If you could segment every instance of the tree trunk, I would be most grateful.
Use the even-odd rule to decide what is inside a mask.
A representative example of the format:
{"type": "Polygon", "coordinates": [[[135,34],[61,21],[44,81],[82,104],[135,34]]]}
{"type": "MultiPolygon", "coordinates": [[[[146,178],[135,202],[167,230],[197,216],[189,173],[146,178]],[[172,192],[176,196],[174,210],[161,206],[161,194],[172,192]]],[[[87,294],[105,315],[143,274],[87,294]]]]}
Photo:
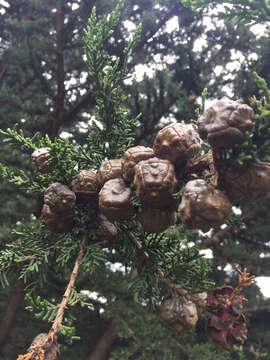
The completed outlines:
{"type": "Polygon", "coordinates": [[[64,25],[64,16],[65,6],[63,1],[59,0],[57,4],[56,21],[55,30],[56,28],[56,42],[57,64],[57,89],[55,109],[55,118],[53,124],[52,132],[51,137],[53,139],[59,135],[59,132],[63,124],[64,114],[64,109],[65,87],[64,80],[65,80],[64,57],[64,39],[63,35],[64,25]]]}
{"type": "Polygon", "coordinates": [[[86,360],[106,360],[108,357],[110,350],[110,349],[116,338],[117,337],[115,327],[113,321],[114,320],[111,320],[105,332],[98,342],[95,349],[86,360]]]}
{"type": "Polygon", "coordinates": [[[19,309],[23,302],[25,294],[24,283],[20,281],[15,287],[15,289],[10,298],[6,307],[4,314],[4,316],[0,322],[0,352],[6,344],[10,333],[11,328],[16,317],[16,315],[19,309]]]}

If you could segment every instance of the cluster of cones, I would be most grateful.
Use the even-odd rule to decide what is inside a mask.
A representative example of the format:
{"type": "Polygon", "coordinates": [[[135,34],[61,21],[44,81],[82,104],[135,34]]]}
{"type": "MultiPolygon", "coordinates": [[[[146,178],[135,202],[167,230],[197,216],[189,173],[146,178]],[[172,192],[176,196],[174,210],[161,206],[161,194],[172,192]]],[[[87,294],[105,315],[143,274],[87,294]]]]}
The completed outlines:
{"type": "MultiPolygon", "coordinates": [[[[103,162],[98,172],[91,170],[82,170],[74,179],[72,183],[72,190],[66,186],[59,183],[52,184],[46,191],[44,195],[44,205],[42,210],[41,221],[53,231],[60,233],[71,231],[73,225],[74,207],[78,201],[88,201],[90,208],[95,209],[96,215],[101,228],[101,235],[108,236],[109,243],[117,236],[116,229],[111,222],[129,219],[135,215],[146,232],[158,233],[175,224],[177,220],[177,211],[180,212],[182,220],[187,227],[193,229],[199,229],[205,232],[214,227],[223,224],[230,212],[232,202],[236,202],[243,197],[254,199],[266,195],[270,190],[270,167],[269,163],[253,164],[226,169],[215,164],[215,170],[218,174],[218,181],[214,184],[204,179],[204,172],[194,170],[198,164],[203,163],[203,158],[200,153],[202,139],[207,140],[212,147],[214,152],[219,152],[244,142],[246,130],[251,134],[254,126],[254,114],[252,108],[238,101],[233,101],[225,97],[219,100],[198,119],[198,133],[188,125],[180,123],[173,123],[159,131],[154,141],[153,148],[141,146],[131,147],[126,151],[121,159],[114,159],[103,162]],[[187,182],[182,191],[182,200],[177,210],[174,195],[184,184],[188,171],[191,180],[187,182]],[[141,206],[135,206],[134,197],[140,200],[141,206]]],[[[50,171],[47,156],[49,149],[43,148],[35,151],[32,155],[32,159],[38,170],[44,173],[50,171]]],[[[211,160],[207,165],[211,170],[211,160]]]]}
{"type": "MultiPolygon", "coordinates": [[[[175,224],[177,220],[177,211],[181,214],[182,221],[189,229],[199,229],[205,232],[213,227],[223,224],[230,212],[232,204],[242,198],[255,199],[266,195],[270,190],[270,163],[265,163],[244,165],[227,169],[214,160],[214,155],[244,142],[247,130],[251,135],[254,127],[254,114],[252,108],[240,102],[223,98],[214,103],[198,120],[198,132],[188,125],[180,123],[170,124],[158,132],[152,148],[141,146],[130,147],[121,158],[104,161],[97,172],[89,169],[80,171],[72,181],[72,188],[57,182],[49,186],[44,195],[44,202],[40,220],[53,231],[59,233],[70,232],[73,227],[74,210],[77,202],[83,202],[88,204],[89,213],[93,215],[99,226],[100,237],[110,245],[117,239],[117,230],[112,221],[128,220],[135,215],[146,232],[158,233],[175,224]],[[202,140],[207,140],[213,151],[205,156],[200,155],[202,140]],[[174,195],[183,186],[181,202],[177,210],[174,195]],[[205,174],[207,172],[217,177],[217,181],[205,181],[205,174]],[[140,207],[136,202],[139,198],[140,207]]],[[[203,305],[212,314],[207,323],[207,328],[212,338],[219,342],[223,347],[228,348],[227,339],[229,335],[234,341],[242,343],[246,337],[246,323],[242,311],[242,302],[241,297],[232,298],[233,288],[225,286],[214,289],[214,293],[211,297],[205,293],[198,295],[197,304],[201,301],[203,305]]],[[[184,298],[176,297],[164,302],[161,308],[161,316],[168,325],[180,331],[195,326],[198,318],[196,305],[184,298]]],[[[43,148],[35,151],[32,155],[33,162],[41,173],[47,173],[51,171],[48,161],[49,148],[43,148]]]]}
{"type": "Polygon", "coordinates": [[[160,308],[160,312],[161,318],[168,327],[179,332],[180,332],[194,328],[198,320],[198,314],[196,304],[205,309],[211,314],[208,316],[206,324],[206,330],[210,337],[221,346],[228,350],[232,349],[230,343],[236,343],[243,344],[247,338],[247,332],[246,319],[242,312],[243,308],[243,298],[240,296],[233,297],[233,287],[226,285],[215,288],[212,295],[207,295],[207,293],[201,293],[193,296],[195,303],[183,297],[177,296],[168,299],[163,302],[160,308]]]}

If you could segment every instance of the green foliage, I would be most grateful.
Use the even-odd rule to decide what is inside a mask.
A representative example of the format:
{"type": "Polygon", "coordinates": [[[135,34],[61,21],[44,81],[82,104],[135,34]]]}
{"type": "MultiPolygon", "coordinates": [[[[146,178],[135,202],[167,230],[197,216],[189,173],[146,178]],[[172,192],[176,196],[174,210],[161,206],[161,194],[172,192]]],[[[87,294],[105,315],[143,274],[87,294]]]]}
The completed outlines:
{"type": "Polygon", "coordinates": [[[268,0],[234,0],[233,5],[231,1],[221,0],[212,1],[208,0],[181,0],[181,3],[185,6],[190,7],[194,10],[205,7],[215,7],[218,5],[222,5],[222,8],[219,9],[217,17],[220,19],[223,19],[228,23],[235,25],[243,24],[247,25],[247,24],[251,25],[255,23],[264,23],[269,21],[270,11],[270,5],[268,0]]]}
{"type": "Polygon", "coordinates": [[[18,278],[23,279],[25,283],[32,281],[32,286],[36,285],[41,286],[46,280],[46,270],[48,270],[49,263],[52,259],[57,245],[57,241],[61,238],[48,231],[38,220],[29,224],[19,226],[12,231],[13,241],[6,244],[6,246],[0,253],[0,279],[7,279],[8,274],[11,272],[15,272],[18,274],[18,278]]]}
{"type": "MultiPolygon", "coordinates": [[[[119,241],[116,245],[116,250],[119,254],[117,258],[125,267],[138,270],[138,277],[133,281],[129,283],[128,287],[134,292],[136,299],[146,302],[149,306],[154,308],[159,304],[161,299],[169,296],[168,288],[163,284],[158,275],[158,271],[162,271],[166,277],[175,283],[179,284],[192,293],[195,293],[211,289],[214,284],[207,279],[211,270],[205,259],[200,256],[198,250],[194,247],[187,247],[187,237],[188,231],[180,225],[171,227],[163,233],[159,234],[146,233],[139,228],[136,220],[126,222],[127,232],[131,232],[142,245],[140,250],[136,248],[135,243],[132,247],[128,234],[122,231],[119,237],[119,241]],[[145,251],[149,255],[147,261],[143,254],[145,251]]],[[[122,229],[120,225],[119,231],[122,229]]]]}
{"type": "Polygon", "coordinates": [[[58,308],[58,305],[54,304],[53,304],[45,299],[43,301],[38,295],[35,299],[30,294],[26,294],[25,298],[26,304],[27,302],[26,310],[30,311],[31,312],[35,312],[34,316],[38,319],[42,319],[47,321],[49,322],[53,322],[56,316],[58,308]]]}
{"type": "Polygon", "coordinates": [[[207,97],[208,92],[207,88],[204,88],[201,94],[201,105],[196,108],[194,112],[195,112],[195,114],[196,120],[194,120],[194,124],[196,124],[196,122],[200,115],[204,113],[205,109],[205,104],[207,97]]]}
{"type": "MultiPolygon", "coordinates": [[[[59,306],[55,300],[51,302],[45,299],[43,299],[39,296],[35,297],[31,294],[27,293],[25,297],[26,305],[25,309],[32,313],[36,319],[37,319],[49,322],[53,322],[56,316],[59,306]]],[[[60,329],[59,334],[65,337],[66,341],[71,345],[74,340],[79,340],[80,338],[76,334],[76,328],[72,324],[76,319],[72,313],[73,307],[75,304],[79,303],[81,307],[89,306],[93,305],[90,303],[85,301],[85,295],[80,294],[73,290],[71,295],[68,300],[68,302],[66,307],[64,323],[60,329]]]]}
{"type": "MultiPolygon", "coordinates": [[[[228,166],[232,167],[236,165],[243,165],[249,163],[259,162],[264,159],[260,157],[260,153],[259,153],[257,144],[253,142],[253,135],[252,135],[248,132],[246,132],[245,137],[246,137],[244,142],[243,143],[239,145],[235,145],[234,148],[230,149],[226,149],[223,154],[223,158],[225,163],[229,165],[228,166]]],[[[264,154],[265,157],[268,154],[264,154]]]]}
{"type": "Polygon", "coordinates": [[[39,135],[39,133],[36,133],[32,138],[26,137],[25,137],[21,128],[18,132],[18,124],[17,124],[11,129],[9,128],[5,131],[4,131],[0,129],[0,134],[4,136],[3,143],[11,143],[11,142],[15,145],[19,146],[19,149],[25,151],[33,152],[34,151],[38,148],[35,144],[35,141],[39,135]]]}
{"type": "Polygon", "coordinates": [[[208,91],[207,88],[204,88],[202,94],[202,102],[201,113],[203,113],[205,109],[205,102],[207,98],[208,91]]]}
{"type": "Polygon", "coordinates": [[[26,172],[28,171],[18,169],[16,172],[12,170],[8,167],[0,163],[0,172],[3,178],[5,178],[11,183],[16,185],[24,190],[34,192],[44,192],[46,188],[46,187],[39,182],[35,180],[31,172],[26,172]]]}
{"type": "Polygon", "coordinates": [[[234,226],[239,228],[244,227],[244,223],[242,218],[241,215],[235,214],[232,210],[229,216],[226,221],[226,224],[229,226],[234,226]]]}
{"type": "MultiPolygon", "coordinates": [[[[10,274],[15,274],[27,284],[28,292],[26,296],[27,308],[37,319],[52,322],[55,318],[59,305],[58,295],[51,299],[41,299],[39,292],[48,283],[52,271],[57,274],[58,281],[67,282],[80,248],[82,233],[87,232],[84,253],[80,266],[85,274],[81,273],[79,277],[94,276],[109,260],[113,263],[120,262],[125,266],[127,273],[137,268],[138,274],[136,280],[130,282],[125,279],[123,283],[124,291],[129,290],[137,302],[146,304],[153,308],[159,305],[162,300],[170,295],[168,289],[161,281],[157,274],[160,270],[170,279],[192,292],[198,292],[210,288],[212,284],[208,279],[210,268],[195,248],[187,248],[186,230],[178,226],[163,234],[146,234],[136,219],[123,223],[142,245],[142,250],[138,249],[121,227],[122,223],[117,223],[119,238],[116,244],[107,251],[103,251],[101,242],[97,242],[99,235],[95,216],[89,220],[88,205],[77,202],[75,212],[74,225],[72,233],[57,235],[48,230],[37,220],[26,225],[18,226],[13,230],[12,239],[0,253],[0,280],[3,285],[7,285],[10,274]],[[143,251],[147,252],[149,258],[146,262],[143,251]]],[[[122,83],[127,78],[128,64],[135,43],[140,35],[142,27],[138,26],[123,52],[123,57],[112,56],[106,50],[106,45],[119,23],[123,1],[120,1],[115,10],[98,23],[95,6],[93,9],[84,36],[84,43],[93,89],[96,99],[96,106],[86,146],[81,146],[67,139],[57,138],[51,139],[48,135],[42,136],[37,134],[33,137],[28,137],[16,126],[0,132],[7,142],[15,148],[30,154],[38,148],[48,147],[49,151],[47,158],[50,172],[41,174],[37,170],[30,172],[19,169],[10,170],[8,166],[1,165],[2,176],[31,193],[35,192],[42,194],[51,183],[59,182],[71,188],[74,176],[82,169],[98,169],[102,161],[119,157],[134,142],[136,122],[140,116],[131,117],[124,105],[126,98],[122,89],[122,83]]],[[[67,336],[71,343],[75,333],[73,322],[76,318],[72,306],[75,303],[82,307],[92,306],[83,297],[81,293],[74,290],[69,298],[61,333],[67,336]]],[[[145,345],[138,350],[144,354],[154,351],[155,345],[151,347],[145,345]]],[[[163,352],[167,359],[174,359],[171,350],[165,348],[163,352]]],[[[163,335],[164,331],[157,318],[153,324],[163,335]]],[[[136,353],[138,344],[134,341],[132,353],[136,353]]],[[[151,329],[149,328],[139,336],[144,338],[151,329]]],[[[134,197],[134,201],[139,207],[139,203],[134,197]]],[[[125,328],[120,331],[121,338],[125,328]]],[[[155,350],[157,356],[160,351],[155,350]]]]}
{"type": "Polygon", "coordinates": [[[42,138],[40,140],[38,134],[31,138],[24,136],[22,129],[17,130],[19,124],[17,124],[11,129],[7,128],[7,131],[1,131],[1,134],[5,136],[6,141],[13,144],[14,146],[31,153],[38,148],[48,147],[50,153],[47,155],[50,172],[44,175],[38,172],[28,172],[18,169],[16,172],[11,170],[2,164],[0,164],[0,170],[4,178],[30,192],[43,192],[51,183],[58,182],[70,186],[74,177],[82,168],[89,167],[93,159],[82,146],[76,146],[70,143],[69,139],[56,138],[52,140],[46,135],[42,138]]]}
{"type": "Polygon", "coordinates": [[[185,344],[184,348],[188,355],[190,360],[195,360],[199,358],[202,360],[217,360],[215,359],[224,360],[230,360],[232,359],[232,355],[231,353],[221,349],[217,349],[214,343],[213,343],[209,341],[208,343],[201,343],[185,344]]]}
{"type": "Polygon", "coordinates": [[[120,58],[107,54],[104,49],[104,43],[109,39],[113,32],[113,28],[118,24],[123,5],[123,1],[119,1],[117,7],[109,16],[105,16],[100,24],[97,23],[96,12],[95,6],[93,9],[90,17],[89,22],[84,34],[84,46],[86,53],[91,78],[95,87],[96,103],[97,103],[91,131],[88,136],[88,150],[92,155],[94,159],[92,167],[99,167],[103,159],[108,158],[116,158],[121,157],[124,152],[132,143],[134,139],[134,129],[138,120],[140,115],[127,121],[128,113],[124,106],[126,98],[121,88],[122,81],[126,78],[128,69],[127,66],[129,57],[131,56],[134,45],[140,36],[141,26],[138,26],[135,32],[124,50],[122,63],[120,65],[120,58]]]}
{"type": "Polygon", "coordinates": [[[262,79],[255,71],[253,74],[256,83],[258,87],[263,93],[265,97],[265,102],[262,98],[261,102],[254,98],[253,99],[254,106],[257,111],[256,118],[256,122],[254,136],[254,141],[257,146],[258,157],[262,160],[269,160],[270,152],[269,128],[270,124],[270,92],[264,79],[262,79]]]}
{"type": "Polygon", "coordinates": [[[143,307],[138,305],[132,306],[128,300],[124,300],[113,303],[108,309],[108,312],[114,314],[117,331],[119,335],[121,346],[118,346],[112,353],[110,357],[112,359],[116,359],[127,360],[131,358],[142,359],[150,358],[154,360],[165,359],[174,360],[177,356],[178,352],[177,341],[173,336],[172,332],[168,331],[161,322],[158,316],[158,313],[154,314],[149,313],[143,307]],[[150,341],[154,333],[155,342],[150,341]],[[125,309],[125,316],[123,316],[123,309],[125,309]]]}
{"type": "Polygon", "coordinates": [[[254,79],[259,89],[262,90],[265,97],[266,103],[270,103],[270,92],[267,86],[267,84],[265,80],[261,77],[254,71],[253,74],[254,79]]]}

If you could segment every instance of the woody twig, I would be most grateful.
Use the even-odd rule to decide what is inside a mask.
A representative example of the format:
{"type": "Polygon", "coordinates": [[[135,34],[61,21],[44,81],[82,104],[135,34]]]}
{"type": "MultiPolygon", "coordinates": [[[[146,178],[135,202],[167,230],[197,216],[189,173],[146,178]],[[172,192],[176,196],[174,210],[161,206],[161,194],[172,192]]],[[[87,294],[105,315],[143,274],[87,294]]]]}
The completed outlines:
{"type": "MultiPolygon", "coordinates": [[[[179,285],[174,283],[169,279],[166,277],[162,270],[158,269],[157,269],[152,265],[153,270],[156,272],[160,279],[169,289],[173,297],[177,294],[184,297],[193,302],[197,305],[201,307],[203,306],[201,300],[195,297],[188,293],[188,291],[183,288],[179,285]]],[[[135,236],[125,225],[121,224],[120,226],[121,230],[125,232],[131,241],[135,244],[137,248],[141,253],[143,257],[148,261],[150,257],[147,251],[143,249],[143,247],[141,243],[135,236]]]]}
{"type": "Polygon", "coordinates": [[[80,245],[80,249],[74,265],[73,271],[72,271],[68,285],[64,294],[57,313],[56,317],[52,326],[48,334],[48,338],[53,339],[56,334],[62,325],[62,321],[66,305],[71,293],[72,289],[74,286],[78,273],[81,261],[83,257],[84,251],[84,246],[86,239],[86,234],[84,234],[80,245]]]}
{"type": "Polygon", "coordinates": [[[44,348],[47,343],[52,343],[55,341],[56,335],[58,331],[61,327],[64,313],[66,306],[77,277],[80,264],[84,254],[84,247],[86,239],[86,234],[84,234],[81,241],[80,248],[79,252],[75,261],[74,267],[70,276],[69,282],[67,286],[58,310],[54,321],[52,326],[44,340],[35,347],[31,347],[31,352],[24,355],[19,355],[18,360],[44,360],[44,348]]]}

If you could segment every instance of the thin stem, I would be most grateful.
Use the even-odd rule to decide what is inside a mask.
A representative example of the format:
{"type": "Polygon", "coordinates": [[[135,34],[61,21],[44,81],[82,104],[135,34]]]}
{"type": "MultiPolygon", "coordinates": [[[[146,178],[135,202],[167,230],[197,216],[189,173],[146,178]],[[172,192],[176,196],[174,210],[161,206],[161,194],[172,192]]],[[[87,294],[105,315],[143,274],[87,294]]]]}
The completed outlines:
{"type": "Polygon", "coordinates": [[[77,277],[80,264],[84,254],[84,246],[86,239],[86,234],[84,234],[80,245],[80,249],[74,265],[73,271],[72,271],[68,285],[64,294],[57,313],[56,317],[52,326],[48,334],[48,338],[52,339],[53,340],[56,334],[62,325],[62,321],[66,305],[71,293],[72,289],[74,286],[77,277]]]}
{"type": "Polygon", "coordinates": [[[19,355],[17,360],[29,360],[33,358],[33,356],[39,356],[39,359],[44,359],[44,348],[47,343],[54,343],[56,340],[56,335],[58,331],[61,327],[64,313],[66,306],[77,277],[80,264],[84,254],[84,247],[86,239],[86,233],[84,233],[82,239],[79,252],[75,261],[74,267],[72,272],[70,276],[69,282],[67,286],[61,302],[55,319],[52,326],[44,340],[35,347],[31,348],[31,352],[24,355],[19,355]]]}

